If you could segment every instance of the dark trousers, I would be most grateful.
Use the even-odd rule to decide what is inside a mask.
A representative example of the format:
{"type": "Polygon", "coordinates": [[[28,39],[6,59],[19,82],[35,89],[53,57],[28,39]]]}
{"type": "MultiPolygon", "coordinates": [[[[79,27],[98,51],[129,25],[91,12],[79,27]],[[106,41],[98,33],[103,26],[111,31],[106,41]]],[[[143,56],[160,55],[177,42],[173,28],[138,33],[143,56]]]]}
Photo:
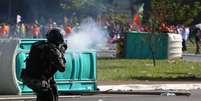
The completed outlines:
{"type": "Polygon", "coordinates": [[[184,39],[182,39],[182,51],[187,51],[187,49],[186,40],[184,39]]]}
{"type": "Polygon", "coordinates": [[[195,38],[196,47],[196,51],[195,54],[200,54],[200,43],[201,45],[200,39],[197,35],[195,38]]]}
{"type": "Polygon", "coordinates": [[[53,80],[51,80],[50,83],[50,88],[48,90],[44,91],[38,91],[36,92],[37,98],[37,100],[35,101],[58,101],[58,92],[56,84],[57,83],[53,80]]]}

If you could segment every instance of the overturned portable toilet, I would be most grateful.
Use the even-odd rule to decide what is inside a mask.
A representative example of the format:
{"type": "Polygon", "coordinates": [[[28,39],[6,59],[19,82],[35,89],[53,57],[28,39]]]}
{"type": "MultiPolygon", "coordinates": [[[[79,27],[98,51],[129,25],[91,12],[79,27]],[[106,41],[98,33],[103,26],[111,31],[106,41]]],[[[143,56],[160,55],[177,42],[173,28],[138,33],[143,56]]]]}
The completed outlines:
{"type": "MultiPolygon", "coordinates": [[[[20,78],[21,70],[26,67],[24,61],[28,55],[29,49],[30,51],[31,44],[38,40],[30,39],[17,40],[19,39],[11,40],[9,40],[3,39],[5,40],[0,40],[0,48],[1,46],[0,53],[1,58],[0,63],[1,63],[0,68],[0,80],[3,82],[0,82],[0,93],[3,94],[17,94],[30,93],[33,91],[32,90],[22,83],[20,78]]],[[[58,72],[54,75],[58,88],[59,92],[72,92],[70,91],[76,92],[89,91],[93,91],[97,90],[96,79],[96,52],[94,51],[87,51],[77,52],[69,51],[69,50],[65,53],[66,65],[66,71],[63,73],[58,72]]]]}
{"type": "Polygon", "coordinates": [[[128,32],[125,37],[124,46],[124,54],[125,58],[144,59],[152,59],[154,54],[154,57],[157,59],[168,59],[181,58],[182,56],[182,39],[181,35],[172,33],[154,33],[142,32],[128,32]]]}

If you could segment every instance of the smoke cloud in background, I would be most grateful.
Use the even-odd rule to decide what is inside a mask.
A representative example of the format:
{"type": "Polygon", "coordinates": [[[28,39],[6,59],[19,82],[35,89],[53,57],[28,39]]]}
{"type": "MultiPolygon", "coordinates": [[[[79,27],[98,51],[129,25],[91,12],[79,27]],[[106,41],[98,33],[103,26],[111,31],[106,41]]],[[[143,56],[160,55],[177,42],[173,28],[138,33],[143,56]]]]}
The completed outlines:
{"type": "MultiPolygon", "coordinates": [[[[106,44],[107,46],[107,41],[108,35],[107,31],[103,29],[103,27],[98,25],[92,18],[88,18],[84,20],[83,20],[80,25],[80,31],[76,32],[74,32],[67,38],[68,42],[69,49],[73,50],[78,51],[93,49],[100,49],[105,48],[106,44]]],[[[54,0],[22,0],[23,3],[17,2],[20,3],[16,5],[16,9],[20,8],[21,9],[17,10],[16,14],[20,14],[18,15],[22,16],[22,21],[25,22],[34,22],[35,19],[40,20],[40,17],[45,17],[45,19],[47,22],[48,18],[47,20],[46,18],[50,17],[53,18],[53,21],[58,21],[58,18],[60,21],[63,17],[58,14],[57,10],[60,10],[59,7],[55,6],[54,0]],[[22,7],[22,8],[19,7],[23,6],[22,7]],[[57,7],[56,8],[56,9],[53,8],[57,7]]],[[[103,8],[101,8],[103,4],[98,1],[95,0],[97,8],[100,8],[98,9],[92,9],[97,11],[96,12],[94,15],[96,15],[96,13],[100,14],[104,11],[103,8]]],[[[14,19],[16,19],[16,16],[14,16],[14,19]]],[[[18,0],[15,2],[20,1],[18,0]]]]}
{"type": "Polygon", "coordinates": [[[63,10],[61,6],[60,8],[60,3],[56,0],[16,0],[11,2],[13,3],[12,5],[13,7],[16,6],[15,9],[14,7],[12,13],[16,12],[16,13],[15,15],[13,15],[15,19],[16,17],[16,15],[17,14],[18,14],[22,16],[22,21],[26,23],[32,23],[36,20],[40,21],[38,22],[44,22],[39,20],[44,19],[46,23],[50,18],[53,19],[55,21],[59,22],[60,20],[61,24],[63,22],[59,19],[62,19],[64,14],[66,14],[63,10]]]}
{"type": "Polygon", "coordinates": [[[107,40],[108,36],[107,31],[102,28],[104,27],[99,26],[92,18],[88,18],[84,20],[83,20],[81,24],[80,23],[80,28],[78,32],[75,32],[71,33],[71,35],[66,38],[67,40],[68,46],[70,50],[77,51],[92,50],[90,49],[96,50],[104,48],[107,44],[107,40]]]}
{"type": "MultiPolygon", "coordinates": [[[[32,22],[36,20],[38,20],[45,19],[45,23],[46,22],[50,19],[57,22],[58,23],[63,23],[63,17],[66,16],[70,18],[72,17],[70,16],[76,16],[78,17],[87,15],[90,16],[95,16],[101,14],[104,10],[105,12],[105,4],[97,0],[80,0],[81,4],[82,4],[85,6],[87,5],[91,6],[91,4],[95,4],[90,8],[80,8],[82,12],[80,12],[76,11],[76,9],[72,11],[71,10],[67,10],[63,8],[62,8],[60,0],[22,0],[21,2],[24,4],[19,3],[18,8],[20,8],[19,15],[21,15],[23,19],[22,20],[26,22],[32,22]],[[88,4],[88,2],[92,2],[90,3],[88,4]],[[22,7],[22,8],[19,7],[23,6],[22,7]],[[94,9],[91,9],[92,8],[94,9]]],[[[68,1],[71,2],[73,1],[68,1]]],[[[20,0],[16,0],[18,1],[20,0]]],[[[68,6],[68,3],[67,4],[68,6]]]]}

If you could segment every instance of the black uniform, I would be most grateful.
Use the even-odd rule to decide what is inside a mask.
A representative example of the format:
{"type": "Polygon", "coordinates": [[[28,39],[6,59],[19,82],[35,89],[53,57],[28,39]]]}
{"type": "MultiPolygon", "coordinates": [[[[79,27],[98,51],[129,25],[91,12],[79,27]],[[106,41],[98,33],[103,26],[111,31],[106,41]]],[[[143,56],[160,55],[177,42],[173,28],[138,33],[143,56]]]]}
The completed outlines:
{"type": "MultiPolygon", "coordinates": [[[[48,41],[39,41],[33,44],[30,51],[29,55],[26,60],[26,69],[22,71],[22,79],[24,84],[25,84],[35,92],[37,96],[37,101],[58,101],[58,93],[56,83],[53,76],[57,71],[64,72],[65,70],[65,61],[66,63],[64,56],[65,50],[67,49],[67,45],[63,43],[63,37],[61,37],[60,41],[56,40],[58,41],[53,42],[49,40],[49,37],[47,37],[48,41]]],[[[52,29],[54,30],[51,33],[51,31],[47,34],[54,34],[56,35],[59,34],[57,29],[52,29]],[[57,32],[56,34],[55,33],[55,31],[56,30],[57,32]]],[[[56,36],[54,36],[54,38],[59,38],[56,36]]]]}

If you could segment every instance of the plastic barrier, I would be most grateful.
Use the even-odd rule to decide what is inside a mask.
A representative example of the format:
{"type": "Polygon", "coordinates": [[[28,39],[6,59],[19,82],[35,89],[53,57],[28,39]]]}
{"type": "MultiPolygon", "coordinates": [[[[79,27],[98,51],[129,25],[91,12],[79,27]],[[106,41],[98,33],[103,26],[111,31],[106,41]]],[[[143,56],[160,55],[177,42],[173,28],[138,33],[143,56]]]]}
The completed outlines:
{"type": "MultiPolygon", "coordinates": [[[[63,73],[57,72],[55,75],[55,79],[57,83],[59,92],[60,91],[69,91],[92,91],[97,90],[96,79],[96,52],[94,51],[85,51],[79,52],[67,51],[65,54],[65,59],[67,60],[66,67],[66,71],[63,73]]],[[[6,85],[10,84],[10,81],[12,81],[16,91],[12,91],[12,94],[29,93],[30,93],[33,91],[27,87],[28,86],[23,85],[20,78],[21,70],[26,67],[24,61],[28,55],[28,53],[32,43],[38,40],[28,39],[24,39],[26,40],[20,40],[18,45],[17,43],[15,47],[18,47],[12,50],[15,51],[12,53],[16,53],[12,58],[14,65],[10,66],[6,66],[8,67],[12,67],[12,71],[14,72],[12,78],[13,80],[8,81],[4,84],[6,85]]],[[[4,94],[6,90],[6,92],[11,93],[11,90],[5,89],[4,92],[1,88],[0,91],[4,94]]],[[[12,74],[10,73],[6,75],[10,76],[12,74]]],[[[6,51],[4,50],[5,51],[0,51],[0,53],[6,51]]],[[[11,54],[9,51],[8,54],[11,54]]],[[[6,47],[7,45],[3,46],[6,47]]],[[[3,63],[2,59],[0,62],[2,61],[3,63]]],[[[0,85],[2,84],[1,82],[0,85]]]]}
{"type": "Polygon", "coordinates": [[[128,58],[145,59],[151,59],[152,57],[151,48],[153,49],[154,55],[156,59],[164,59],[168,58],[168,35],[164,33],[159,34],[155,35],[153,35],[150,33],[144,33],[134,32],[130,32],[126,34],[125,44],[124,53],[125,57],[128,58]]]}
{"type": "Polygon", "coordinates": [[[151,49],[153,50],[155,58],[158,59],[167,59],[178,58],[182,57],[182,45],[181,36],[177,34],[167,33],[160,33],[153,35],[150,33],[128,32],[126,35],[124,52],[125,58],[129,58],[144,59],[151,59],[152,57],[151,49]]]}
{"type": "Polygon", "coordinates": [[[1,74],[0,79],[0,94],[19,94],[20,92],[20,88],[18,86],[16,77],[15,66],[16,68],[15,63],[16,50],[18,43],[19,45],[19,41],[16,39],[10,40],[4,39],[0,39],[0,76],[1,74]]]}
{"type": "Polygon", "coordinates": [[[178,58],[182,57],[182,39],[181,35],[172,33],[168,33],[168,59],[178,58]]]}

